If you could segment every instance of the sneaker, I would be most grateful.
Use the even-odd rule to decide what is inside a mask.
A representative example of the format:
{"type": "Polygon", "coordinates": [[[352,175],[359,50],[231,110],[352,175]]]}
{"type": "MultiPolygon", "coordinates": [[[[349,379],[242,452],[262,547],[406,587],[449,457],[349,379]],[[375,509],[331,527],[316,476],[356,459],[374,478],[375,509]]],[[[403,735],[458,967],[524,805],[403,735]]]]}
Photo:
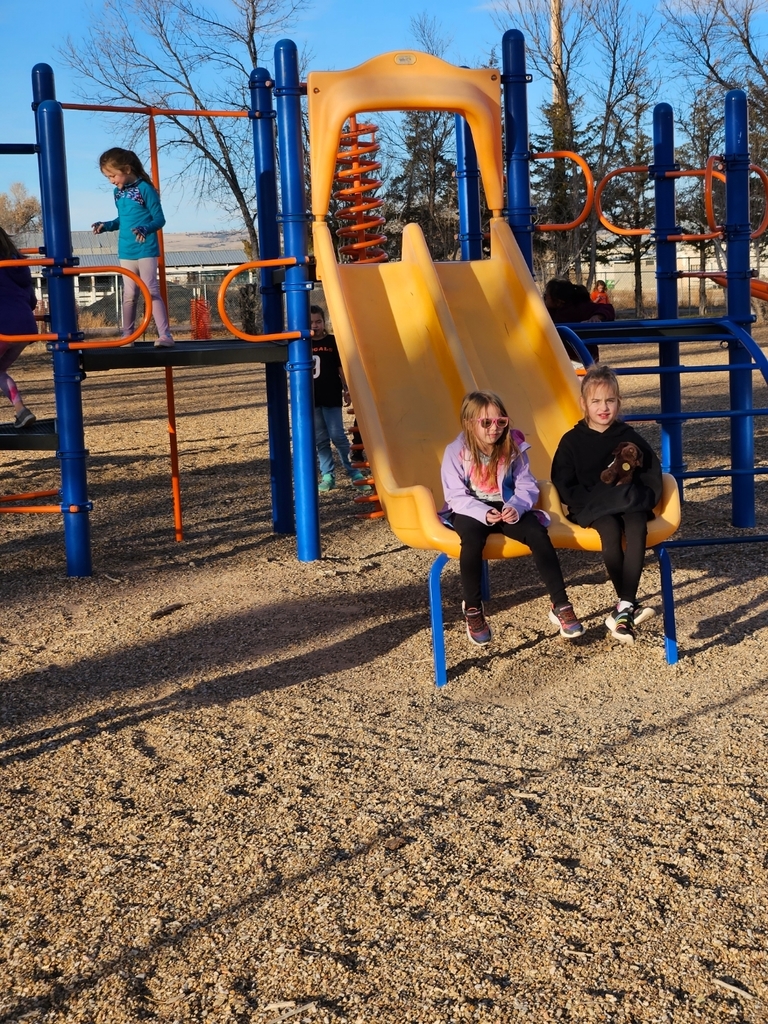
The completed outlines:
{"type": "Polygon", "coordinates": [[[15,416],[14,427],[18,429],[21,429],[36,423],[36,416],[28,408],[23,407],[21,411],[15,416]]]}
{"type": "Polygon", "coordinates": [[[471,642],[479,646],[487,645],[491,641],[492,635],[491,629],[485,617],[482,605],[478,608],[472,608],[466,609],[463,601],[462,603],[462,613],[464,616],[467,634],[471,642]]]}
{"type": "Polygon", "coordinates": [[[646,606],[636,603],[634,607],[633,617],[634,627],[655,616],[655,610],[651,607],[646,606]]]}
{"type": "MultiPolygon", "coordinates": [[[[634,627],[654,617],[656,613],[652,607],[646,606],[637,603],[634,605],[633,618],[633,623],[634,627]]],[[[615,620],[614,615],[609,615],[605,621],[607,628],[612,631],[615,626],[615,620]]]]}
{"type": "Polygon", "coordinates": [[[362,470],[353,470],[350,475],[350,480],[354,483],[368,479],[366,475],[362,470]]]}
{"type": "Polygon", "coordinates": [[[318,491],[324,493],[336,488],[336,481],[333,473],[327,473],[322,475],[322,477],[318,485],[318,491]]]}
{"type": "Polygon", "coordinates": [[[585,628],[582,623],[578,620],[571,604],[565,604],[557,607],[553,606],[549,613],[549,621],[554,625],[558,626],[560,635],[571,640],[584,634],[585,628]]]}
{"type": "Polygon", "coordinates": [[[633,644],[635,639],[634,626],[634,617],[632,609],[626,609],[619,612],[618,610],[606,618],[605,624],[612,636],[618,641],[625,644],[633,644]]]}
{"type": "Polygon", "coordinates": [[[175,343],[174,338],[158,338],[154,343],[154,348],[167,348],[174,347],[175,343]]]}

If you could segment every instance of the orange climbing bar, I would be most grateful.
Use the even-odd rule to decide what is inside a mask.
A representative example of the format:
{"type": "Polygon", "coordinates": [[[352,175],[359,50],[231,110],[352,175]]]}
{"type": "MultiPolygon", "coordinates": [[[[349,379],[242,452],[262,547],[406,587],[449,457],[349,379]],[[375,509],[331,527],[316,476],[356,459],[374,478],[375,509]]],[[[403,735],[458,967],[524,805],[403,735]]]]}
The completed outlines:
{"type": "Polygon", "coordinates": [[[621,236],[641,236],[651,234],[651,228],[622,228],[609,221],[603,213],[600,200],[605,187],[611,179],[619,175],[633,173],[648,173],[648,165],[635,165],[619,168],[610,172],[602,179],[596,189],[594,202],[599,221],[608,231],[621,236]]]}
{"type": "Polygon", "coordinates": [[[90,341],[83,341],[69,342],[68,346],[69,350],[76,350],[96,348],[119,347],[130,344],[143,334],[148,326],[152,316],[152,298],[146,285],[136,274],[124,267],[115,265],[105,265],[97,267],[79,267],[63,268],[62,272],[65,276],[96,275],[111,273],[120,274],[131,278],[139,287],[144,298],[145,310],[141,323],[132,334],[120,339],[102,339],[90,341]]]}
{"type": "Polygon", "coordinates": [[[570,159],[578,165],[584,175],[586,188],[586,195],[583,208],[579,216],[571,222],[564,224],[549,224],[535,225],[534,230],[539,232],[550,231],[566,231],[576,228],[586,221],[593,208],[595,193],[594,179],[586,160],[574,152],[568,151],[555,151],[543,153],[532,153],[530,158],[534,160],[555,159],[570,159]]]}
{"type": "Polygon", "coordinates": [[[65,109],[86,111],[143,114],[153,116],[168,115],[172,116],[248,118],[248,111],[220,111],[200,110],[185,108],[176,109],[148,106],[97,105],[89,104],[62,103],[61,107],[65,109]]]}
{"type": "MultiPolygon", "coordinates": [[[[145,300],[145,314],[140,326],[128,337],[115,340],[101,340],[89,342],[69,342],[69,349],[82,349],[100,347],[116,347],[128,344],[145,332],[151,318],[151,296],[144,282],[133,272],[123,267],[110,265],[97,267],[64,267],[61,272],[65,276],[77,276],[82,274],[95,275],[110,273],[122,274],[131,278],[139,285],[145,300]]],[[[59,341],[58,333],[41,333],[40,334],[11,336],[0,334],[0,342],[12,342],[59,341]]],[[[41,258],[25,260],[25,265],[46,266],[54,266],[53,258],[41,258]]],[[[0,267],[19,267],[19,260],[4,260],[0,262],[0,267]]]]}
{"type": "Polygon", "coordinates": [[[223,323],[231,333],[243,340],[251,342],[284,341],[297,339],[301,337],[301,332],[295,331],[258,335],[252,335],[244,333],[234,326],[226,311],[225,304],[225,298],[227,289],[236,276],[248,270],[268,267],[293,266],[298,263],[297,258],[293,257],[251,261],[240,265],[228,273],[219,286],[217,301],[218,310],[223,323]]]}
{"type": "MultiPolygon", "coordinates": [[[[24,342],[57,341],[59,335],[50,333],[37,333],[17,336],[0,334],[0,342],[17,343],[24,342]]],[[[53,266],[54,262],[52,258],[39,257],[32,259],[26,260],[22,262],[18,260],[0,260],[0,267],[14,267],[18,268],[20,265],[35,266],[53,266]]]]}

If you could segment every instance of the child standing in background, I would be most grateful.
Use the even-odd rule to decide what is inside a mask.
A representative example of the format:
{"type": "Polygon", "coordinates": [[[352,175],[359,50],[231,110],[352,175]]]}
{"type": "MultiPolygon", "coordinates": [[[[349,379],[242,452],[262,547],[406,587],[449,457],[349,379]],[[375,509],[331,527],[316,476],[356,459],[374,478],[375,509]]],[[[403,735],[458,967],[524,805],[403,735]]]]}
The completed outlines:
{"type": "Polygon", "coordinates": [[[491,391],[477,391],[464,396],[460,416],[462,431],[445,450],[441,471],[445,502],[439,517],[455,529],[461,539],[460,570],[463,593],[462,610],[469,640],[478,645],[490,643],[492,633],[485,617],[481,597],[482,554],[489,533],[499,532],[529,547],[551,601],[548,618],[564,638],[573,639],[585,632],[568,600],[560,564],[546,528],[549,522],[547,514],[533,507],[539,496],[539,488],[531,470],[526,450],[530,447],[521,431],[511,429],[509,418],[500,398],[491,391]]]}
{"type": "Polygon", "coordinates": [[[600,536],[604,563],[619,599],[616,609],[604,622],[615,639],[624,644],[634,644],[636,625],[653,615],[653,609],[637,604],[637,592],[645,559],[647,523],[662,495],[662,476],[659,460],[644,438],[618,418],[621,404],[618,380],[611,367],[592,365],[582,379],[580,405],[585,417],[561,439],[552,464],[552,481],[564,505],[568,506],[568,518],[581,526],[594,528],[600,536]],[[602,481],[601,475],[619,455],[619,446],[629,443],[638,447],[643,463],[635,469],[629,482],[616,486],[602,481]]]}
{"type": "Polygon", "coordinates": [[[597,280],[595,283],[595,287],[590,296],[592,302],[598,304],[610,304],[610,299],[607,290],[606,282],[603,280],[597,280]]]}
{"type": "Polygon", "coordinates": [[[343,406],[350,406],[350,395],[344,377],[335,337],[326,331],[325,314],[321,306],[311,305],[310,310],[310,325],[312,334],[315,440],[321,478],[317,488],[321,492],[327,492],[335,488],[336,484],[331,443],[335,446],[345,471],[353,482],[364,479],[365,475],[362,471],[353,469],[350,458],[350,443],[343,424],[343,406]]]}
{"type": "MultiPolygon", "coordinates": [[[[4,229],[0,228],[0,260],[19,260],[19,267],[0,267],[0,333],[7,335],[25,335],[39,333],[33,311],[37,302],[29,268],[13,242],[4,229]]],[[[12,404],[16,414],[14,426],[19,429],[32,425],[36,419],[35,415],[25,406],[14,380],[7,371],[27,345],[22,342],[0,342],[0,390],[12,404]]]]}
{"type": "MultiPolygon", "coordinates": [[[[161,295],[158,280],[159,246],[157,232],[166,224],[159,196],[136,154],[132,151],[116,147],[104,152],[99,159],[100,170],[114,186],[114,198],[118,214],[114,220],[94,223],[91,228],[96,235],[104,231],[118,231],[118,255],[121,265],[137,274],[146,285],[152,297],[152,311],[158,335],[155,347],[170,347],[175,344],[170,329],[167,311],[161,295]]],[[[124,280],[122,326],[123,338],[134,332],[138,286],[127,276],[124,280]]]]}

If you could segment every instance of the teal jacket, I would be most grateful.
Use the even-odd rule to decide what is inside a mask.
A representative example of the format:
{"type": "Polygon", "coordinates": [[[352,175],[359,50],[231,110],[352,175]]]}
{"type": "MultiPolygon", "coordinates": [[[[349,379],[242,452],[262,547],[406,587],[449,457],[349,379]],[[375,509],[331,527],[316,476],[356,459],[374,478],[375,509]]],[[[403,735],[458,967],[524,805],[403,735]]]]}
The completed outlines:
{"type": "Polygon", "coordinates": [[[157,191],[147,182],[140,180],[132,184],[114,190],[114,198],[118,214],[114,220],[103,222],[103,231],[119,231],[118,240],[118,255],[120,259],[137,260],[142,258],[159,256],[159,246],[156,232],[164,226],[165,220],[157,191]],[[141,228],[146,240],[140,243],[133,233],[133,229],[141,228]]]}

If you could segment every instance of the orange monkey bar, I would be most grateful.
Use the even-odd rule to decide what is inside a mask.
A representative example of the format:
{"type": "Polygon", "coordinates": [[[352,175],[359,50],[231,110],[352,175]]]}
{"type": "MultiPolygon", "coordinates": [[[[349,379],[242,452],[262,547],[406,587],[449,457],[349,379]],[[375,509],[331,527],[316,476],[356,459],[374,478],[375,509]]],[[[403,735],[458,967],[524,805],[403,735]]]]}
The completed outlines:
{"type": "Polygon", "coordinates": [[[251,261],[240,265],[228,273],[222,281],[219,287],[217,301],[218,311],[225,326],[236,336],[248,342],[283,341],[299,339],[302,335],[300,331],[292,331],[260,335],[252,335],[244,333],[234,326],[226,313],[225,302],[226,291],[236,276],[248,270],[268,267],[293,266],[299,262],[296,257],[285,257],[272,259],[251,261]]]}
{"type": "Polygon", "coordinates": [[[586,160],[574,152],[568,151],[554,151],[543,153],[532,153],[530,158],[534,160],[555,159],[570,159],[578,165],[584,175],[586,188],[586,196],[583,209],[576,219],[566,224],[549,224],[535,225],[534,230],[539,232],[548,231],[564,231],[574,229],[586,221],[592,209],[595,196],[594,179],[586,160]]]}

